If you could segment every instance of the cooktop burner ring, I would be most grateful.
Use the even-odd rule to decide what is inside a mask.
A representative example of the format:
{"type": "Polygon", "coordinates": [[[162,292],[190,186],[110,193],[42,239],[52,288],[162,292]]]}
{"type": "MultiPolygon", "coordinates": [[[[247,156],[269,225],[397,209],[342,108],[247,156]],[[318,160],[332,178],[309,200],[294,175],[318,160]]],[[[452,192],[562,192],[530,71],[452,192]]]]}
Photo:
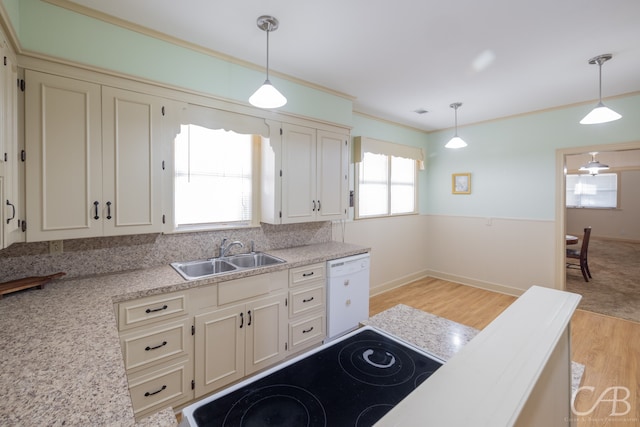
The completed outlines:
{"type": "Polygon", "coordinates": [[[252,390],[238,399],[230,408],[226,414],[222,423],[223,426],[240,426],[244,427],[265,426],[265,420],[270,420],[269,426],[288,426],[293,425],[311,427],[326,427],[327,419],[324,406],[312,393],[301,387],[285,384],[276,384],[262,387],[252,390]]]}
{"type": "Polygon", "coordinates": [[[416,369],[414,361],[400,346],[394,343],[371,340],[357,340],[343,347],[338,354],[338,361],[344,372],[354,379],[365,384],[376,386],[395,386],[404,383],[412,378],[416,369]]]}
{"type": "Polygon", "coordinates": [[[395,406],[391,404],[385,404],[383,403],[370,406],[364,409],[357,417],[355,423],[355,427],[369,427],[376,423],[379,420],[388,412],[395,406]]]}

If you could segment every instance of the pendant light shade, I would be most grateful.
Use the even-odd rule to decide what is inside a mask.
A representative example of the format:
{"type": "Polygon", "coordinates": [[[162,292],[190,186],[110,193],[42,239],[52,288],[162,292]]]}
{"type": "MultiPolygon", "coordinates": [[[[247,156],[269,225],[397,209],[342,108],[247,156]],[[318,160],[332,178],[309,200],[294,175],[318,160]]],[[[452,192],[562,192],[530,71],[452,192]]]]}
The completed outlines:
{"type": "Polygon", "coordinates": [[[271,83],[267,78],[260,88],[258,88],[254,94],[249,98],[249,102],[253,105],[260,108],[278,108],[286,104],[287,100],[271,83]]]}
{"type": "Polygon", "coordinates": [[[604,105],[602,101],[602,64],[612,58],[612,54],[603,54],[590,59],[588,64],[597,64],[599,68],[599,101],[592,111],[585,116],[580,122],[580,124],[593,124],[604,123],[620,119],[622,116],[604,105]]]}
{"type": "Polygon", "coordinates": [[[600,162],[596,160],[596,156],[597,152],[590,152],[591,160],[587,163],[579,168],[579,171],[587,172],[591,175],[597,175],[601,170],[605,170],[609,169],[609,166],[600,162]]]}
{"type": "Polygon", "coordinates": [[[259,28],[267,33],[266,78],[262,86],[259,87],[249,99],[249,102],[253,105],[259,108],[278,108],[283,106],[286,104],[287,100],[271,83],[269,79],[269,33],[276,30],[279,26],[279,22],[275,17],[264,15],[257,18],[257,26],[259,28]]]}
{"type": "Polygon", "coordinates": [[[458,136],[457,129],[457,110],[463,103],[458,102],[450,104],[450,107],[454,109],[455,119],[455,132],[453,137],[449,140],[445,146],[445,148],[449,148],[454,149],[462,148],[467,146],[467,143],[463,139],[458,136]]]}

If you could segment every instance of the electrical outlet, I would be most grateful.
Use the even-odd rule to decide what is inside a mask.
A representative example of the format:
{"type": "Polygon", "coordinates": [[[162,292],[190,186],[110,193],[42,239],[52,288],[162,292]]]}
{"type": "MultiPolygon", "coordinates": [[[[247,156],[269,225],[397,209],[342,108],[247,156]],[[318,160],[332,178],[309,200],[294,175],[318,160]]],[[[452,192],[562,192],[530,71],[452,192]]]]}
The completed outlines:
{"type": "Polygon", "coordinates": [[[63,242],[62,240],[58,240],[56,241],[50,241],[49,244],[49,253],[52,254],[62,254],[63,252],[63,242]]]}

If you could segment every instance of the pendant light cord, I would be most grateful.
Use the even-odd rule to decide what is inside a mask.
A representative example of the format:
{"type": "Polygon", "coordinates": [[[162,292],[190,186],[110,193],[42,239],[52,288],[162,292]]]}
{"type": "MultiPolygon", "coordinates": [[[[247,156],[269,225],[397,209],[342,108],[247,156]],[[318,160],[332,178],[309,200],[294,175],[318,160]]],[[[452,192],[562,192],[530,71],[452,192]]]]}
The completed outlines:
{"type": "Polygon", "coordinates": [[[600,60],[598,61],[599,69],[599,102],[602,103],[602,60],[600,60]]]}
{"type": "Polygon", "coordinates": [[[267,35],[266,40],[267,53],[266,58],[266,80],[269,81],[269,34],[271,30],[271,24],[268,24],[268,26],[266,30],[267,35]]]}
{"type": "Polygon", "coordinates": [[[455,124],[455,136],[458,136],[457,131],[457,110],[458,106],[455,106],[454,110],[454,114],[455,120],[454,118],[455,124]]]}

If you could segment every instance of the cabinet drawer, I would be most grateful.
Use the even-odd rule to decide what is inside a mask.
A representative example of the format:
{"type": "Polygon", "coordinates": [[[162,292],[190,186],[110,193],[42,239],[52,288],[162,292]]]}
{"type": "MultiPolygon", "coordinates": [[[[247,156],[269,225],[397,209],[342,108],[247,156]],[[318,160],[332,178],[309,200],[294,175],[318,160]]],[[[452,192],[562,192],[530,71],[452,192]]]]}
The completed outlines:
{"type": "Polygon", "coordinates": [[[152,323],[156,321],[179,316],[186,314],[187,308],[187,299],[186,294],[182,293],[178,294],[173,293],[160,295],[138,299],[121,303],[118,306],[118,324],[119,330],[124,330],[143,325],[152,323]]]}
{"type": "Polygon", "coordinates": [[[188,337],[190,337],[190,322],[188,318],[178,322],[173,322],[150,328],[145,328],[144,331],[125,334],[121,334],[121,345],[124,357],[125,367],[128,370],[141,367],[147,364],[162,361],[188,353],[188,337]]]}
{"type": "Polygon", "coordinates": [[[324,283],[311,287],[291,290],[289,293],[290,302],[289,307],[289,315],[292,317],[309,312],[320,307],[324,307],[325,303],[325,288],[324,283]]]}
{"type": "Polygon", "coordinates": [[[290,269],[289,282],[289,286],[293,287],[308,283],[314,280],[320,280],[324,281],[325,277],[325,264],[323,263],[316,264],[290,269]]]}
{"type": "Polygon", "coordinates": [[[294,352],[321,341],[325,338],[325,318],[324,314],[319,314],[316,316],[301,320],[290,324],[290,351],[294,352]]]}
{"type": "Polygon", "coordinates": [[[155,370],[145,371],[137,375],[133,375],[129,377],[129,389],[134,412],[137,420],[146,414],[168,407],[166,406],[175,405],[186,402],[193,398],[193,392],[191,389],[191,380],[193,376],[192,363],[187,359],[173,363],[155,370]]]}

